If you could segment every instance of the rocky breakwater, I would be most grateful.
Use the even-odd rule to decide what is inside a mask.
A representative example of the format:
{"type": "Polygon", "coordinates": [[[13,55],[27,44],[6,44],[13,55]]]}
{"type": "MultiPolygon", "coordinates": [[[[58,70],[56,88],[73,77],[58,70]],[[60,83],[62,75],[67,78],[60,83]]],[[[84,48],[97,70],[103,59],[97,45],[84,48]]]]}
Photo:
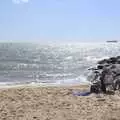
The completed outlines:
{"type": "Polygon", "coordinates": [[[108,59],[104,59],[98,62],[96,67],[95,68],[91,68],[88,70],[92,70],[92,75],[95,76],[91,79],[90,80],[91,84],[92,83],[90,90],[93,93],[101,93],[99,92],[107,93],[107,91],[111,91],[120,90],[120,56],[116,56],[118,57],[112,57],[108,59]]]}

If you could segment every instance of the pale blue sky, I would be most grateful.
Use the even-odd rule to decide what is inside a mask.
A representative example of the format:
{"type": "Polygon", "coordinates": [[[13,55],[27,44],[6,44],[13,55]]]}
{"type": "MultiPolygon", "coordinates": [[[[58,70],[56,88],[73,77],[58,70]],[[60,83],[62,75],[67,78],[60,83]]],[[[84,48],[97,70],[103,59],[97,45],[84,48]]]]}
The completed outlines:
{"type": "Polygon", "coordinates": [[[79,42],[84,41],[101,41],[115,39],[120,39],[120,0],[23,0],[19,0],[15,2],[15,0],[0,0],[0,40],[2,41],[7,40],[20,41],[38,41],[42,42],[47,41],[57,41],[61,42],[66,41],[70,42],[75,40],[75,41],[79,42]]]}

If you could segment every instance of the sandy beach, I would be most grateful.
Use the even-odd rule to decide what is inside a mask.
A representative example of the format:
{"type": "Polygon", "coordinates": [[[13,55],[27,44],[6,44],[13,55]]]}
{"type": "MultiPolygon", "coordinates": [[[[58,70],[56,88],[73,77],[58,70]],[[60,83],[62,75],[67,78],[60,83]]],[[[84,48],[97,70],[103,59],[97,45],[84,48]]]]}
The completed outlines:
{"type": "Polygon", "coordinates": [[[27,87],[23,86],[25,87],[14,88],[10,88],[0,89],[0,120],[120,120],[120,99],[119,95],[101,95],[101,97],[99,97],[93,94],[89,96],[76,96],[72,95],[72,91],[84,91],[89,90],[88,86],[84,86],[56,87],[27,87]]]}

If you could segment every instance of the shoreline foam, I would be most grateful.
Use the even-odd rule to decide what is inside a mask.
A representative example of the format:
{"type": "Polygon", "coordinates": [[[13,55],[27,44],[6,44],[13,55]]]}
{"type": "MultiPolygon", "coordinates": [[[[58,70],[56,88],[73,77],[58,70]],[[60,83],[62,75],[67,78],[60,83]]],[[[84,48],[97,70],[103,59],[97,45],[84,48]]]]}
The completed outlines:
{"type": "Polygon", "coordinates": [[[85,83],[81,83],[77,84],[79,83],[75,84],[63,84],[49,83],[37,83],[31,82],[33,83],[25,84],[0,84],[0,89],[3,88],[14,88],[27,87],[27,88],[30,87],[28,88],[33,87],[66,87],[77,86],[81,85],[79,86],[88,86],[91,84],[85,83]]]}

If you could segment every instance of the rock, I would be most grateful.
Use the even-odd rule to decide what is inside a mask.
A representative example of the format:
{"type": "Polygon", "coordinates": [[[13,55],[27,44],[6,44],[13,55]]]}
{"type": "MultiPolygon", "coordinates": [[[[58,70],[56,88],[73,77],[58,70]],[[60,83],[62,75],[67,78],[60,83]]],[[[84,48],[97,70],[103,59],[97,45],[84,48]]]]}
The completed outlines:
{"type": "Polygon", "coordinates": [[[96,68],[97,69],[91,69],[93,74],[94,74],[94,76],[93,80],[90,81],[94,84],[92,85],[91,86],[91,92],[93,92],[97,93],[101,91],[105,93],[106,92],[106,88],[109,86],[112,86],[111,89],[112,90],[120,89],[120,56],[116,56],[118,57],[112,57],[108,59],[104,59],[98,62],[98,64],[96,68]]]}
{"type": "Polygon", "coordinates": [[[120,56],[118,56],[115,58],[120,59],[120,56]]]}
{"type": "Polygon", "coordinates": [[[104,65],[98,65],[97,68],[99,69],[103,69],[104,65]]]}
{"type": "Polygon", "coordinates": [[[119,60],[118,58],[117,63],[120,64],[120,59],[119,60]]]}
{"type": "Polygon", "coordinates": [[[119,90],[120,88],[120,75],[118,76],[116,76],[114,82],[114,90],[119,90]]]}
{"type": "Polygon", "coordinates": [[[108,60],[106,59],[99,61],[98,64],[103,64],[108,63],[108,60]]]}
{"type": "Polygon", "coordinates": [[[99,70],[95,67],[91,67],[93,68],[88,68],[88,70],[99,70]]]}
{"type": "Polygon", "coordinates": [[[115,76],[120,75],[120,64],[114,64],[116,65],[112,65],[111,68],[112,72],[115,74],[117,75],[115,76]]]}
{"type": "Polygon", "coordinates": [[[96,82],[95,84],[94,82],[92,86],[91,84],[90,91],[92,93],[98,93],[96,94],[100,93],[100,91],[101,87],[100,82],[96,82]]]}
{"type": "Polygon", "coordinates": [[[97,66],[97,69],[102,69],[106,67],[109,67],[110,65],[106,63],[107,64],[101,64],[97,66]]]}
{"type": "Polygon", "coordinates": [[[117,63],[117,58],[116,57],[112,57],[109,59],[110,63],[114,64],[117,63]]]}

